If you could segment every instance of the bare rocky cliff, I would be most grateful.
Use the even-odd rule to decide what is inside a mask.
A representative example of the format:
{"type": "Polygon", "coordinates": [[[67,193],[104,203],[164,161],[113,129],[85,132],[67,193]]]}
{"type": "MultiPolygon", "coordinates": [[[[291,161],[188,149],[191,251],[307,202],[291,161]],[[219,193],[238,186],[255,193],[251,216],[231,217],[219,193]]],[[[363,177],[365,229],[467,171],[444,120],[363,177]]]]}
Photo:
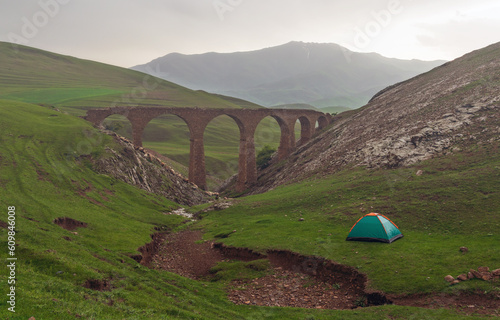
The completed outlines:
{"type": "Polygon", "coordinates": [[[451,152],[463,143],[498,143],[500,139],[500,42],[482,49],[475,51],[426,73],[383,90],[374,96],[366,106],[357,110],[343,113],[334,118],[334,123],[328,130],[294,152],[286,163],[275,164],[260,173],[259,182],[251,193],[264,192],[282,184],[300,180],[318,173],[330,174],[348,166],[364,166],[368,168],[392,168],[411,165],[420,161],[451,152]]]}
{"type": "Polygon", "coordinates": [[[95,171],[102,174],[106,174],[126,183],[136,186],[149,192],[157,194],[182,205],[195,205],[208,202],[211,198],[211,194],[200,189],[164,163],[145,149],[136,147],[128,140],[113,133],[110,133],[115,139],[119,146],[116,148],[107,148],[107,155],[99,158],[91,160],[95,171]]]}

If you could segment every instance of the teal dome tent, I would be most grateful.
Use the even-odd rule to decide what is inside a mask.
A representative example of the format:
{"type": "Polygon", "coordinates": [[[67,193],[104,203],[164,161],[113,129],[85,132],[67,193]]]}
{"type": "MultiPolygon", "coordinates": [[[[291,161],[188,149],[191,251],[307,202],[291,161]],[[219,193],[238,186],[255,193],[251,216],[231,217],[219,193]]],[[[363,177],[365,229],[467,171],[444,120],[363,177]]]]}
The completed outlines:
{"type": "Polygon", "coordinates": [[[383,215],[376,213],[369,213],[361,218],[354,224],[349,233],[346,240],[349,241],[378,241],[387,243],[391,243],[403,236],[397,226],[389,219],[383,215]]]}

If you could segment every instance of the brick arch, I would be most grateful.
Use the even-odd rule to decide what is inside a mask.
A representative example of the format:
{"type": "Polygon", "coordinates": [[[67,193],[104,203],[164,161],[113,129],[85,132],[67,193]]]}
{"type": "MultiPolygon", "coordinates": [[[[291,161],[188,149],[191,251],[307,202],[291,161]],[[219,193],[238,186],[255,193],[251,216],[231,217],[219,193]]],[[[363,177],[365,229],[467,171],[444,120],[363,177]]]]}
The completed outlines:
{"type": "Polygon", "coordinates": [[[99,109],[92,109],[87,111],[87,114],[84,118],[92,123],[97,127],[101,127],[107,118],[113,115],[121,115],[128,119],[131,125],[132,129],[132,134],[134,145],[138,146],[142,146],[142,132],[144,128],[141,124],[141,121],[136,120],[133,113],[131,116],[132,109],[125,107],[113,107],[115,108],[99,109]],[[136,138],[139,136],[139,139],[136,138]]]}
{"type": "Polygon", "coordinates": [[[284,159],[287,155],[291,153],[291,149],[295,146],[294,125],[290,127],[290,119],[281,115],[271,114],[270,116],[276,120],[280,128],[280,132],[281,134],[280,139],[280,143],[278,149],[278,159],[280,160],[284,159]]]}
{"type": "Polygon", "coordinates": [[[295,145],[300,146],[304,144],[310,140],[313,134],[313,126],[312,122],[310,118],[306,116],[299,116],[299,118],[297,119],[300,123],[301,127],[301,132],[299,141],[295,145]]]}
{"type": "MultiPolygon", "coordinates": [[[[125,131],[127,137],[133,135],[132,122],[125,114],[117,113],[110,115],[103,119],[100,125],[102,128],[107,129],[108,125],[112,125],[116,122],[122,123],[126,129],[125,131]]],[[[113,130],[115,129],[110,129],[113,130]]]]}
{"type": "MultiPolygon", "coordinates": [[[[203,136],[206,132],[206,127],[213,121],[220,117],[229,117],[237,125],[239,134],[239,158],[242,158],[244,147],[242,149],[242,144],[245,144],[246,142],[244,138],[242,138],[246,136],[247,127],[245,125],[244,120],[242,120],[240,116],[232,113],[222,112],[224,113],[217,114],[208,122],[203,134],[203,136]]],[[[247,159],[238,159],[238,174],[239,180],[246,181],[246,167],[244,163],[247,159]]],[[[205,177],[205,181],[199,181],[202,185],[206,185],[206,179],[205,177]]],[[[204,164],[205,159],[202,163],[204,164]]],[[[205,158],[205,154],[203,157],[205,158]]],[[[205,173],[206,178],[206,172],[205,173]]]]}
{"type": "Polygon", "coordinates": [[[265,109],[226,109],[225,114],[232,117],[237,123],[241,123],[240,130],[240,140],[238,164],[237,191],[243,191],[250,185],[257,181],[257,171],[255,145],[255,133],[258,125],[263,119],[270,115],[265,109]]]}
{"type": "Polygon", "coordinates": [[[242,191],[257,181],[254,135],[258,124],[267,116],[273,117],[279,124],[281,133],[280,144],[278,151],[278,158],[282,159],[289,155],[295,148],[295,140],[294,131],[295,123],[299,120],[302,126],[300,144],[311,138],[314,131],[313,125],[318,121],[320,129],[326,127],[331,121],[331,116],[312,110],[260,109],[214,109],[192,108],[144,107],[116,107],[104,109],[90,109],[84,118],[97,126],[101,125],[105,118],[114,114],[121,114],[128,118],[132,125],[134,146],[142,146],[142,136],[144,129],[151,120],[163,114],[170,114],[178,116],[186,122],[190,133],[190,149],[189,180],[202,188],[206,188],[206,175],[203,136],[208,123],[220,115],[226,115],[234,119],[240,130],[240,138],[238,180],[237,190],[242,191]]]}
{"type": "Polygon", "coordinates": [[[317,131],[319,131],[323,129],[331,123],[331,116],[329,119],[328,117],[324,115],[320,115],[315,122],[315,123],[318,122],[317,131]]]}
{"type": "MultiPolygon", "coordinates": [[[[186,142],[189,141],[189,137],[191,134],[191,129],[188,122],[182,117],[174,113],[166,111],[166,112],[159,114],[157,114],[146,123],[144,123],[144,127],[139,130],[137,130],[136,137],[137,142],[134,142],[134,145],[138,146],[142,146],[142,140],[144,139],[145,131],[146,130],[147,130],[148,125],[150,125],[153,120],[158,120],[163,116],[171,116],[171,118],[169,119],[181,120],[178,122],[183,124],[188,128],[188,132],[189,136],[187,137],[186,142]]],[[[164,119],[164,120],[169,121],[168,119],[164,119]]]]}
{"type": "Polygon", "coordinates": [[[88,121],[92,123],[96,126],[102,126],[102,125],[106,118],[107,118],[113,115],[121,115],[125,116],[132,124],[132,120],[128,117],[130,109],[121,107],[115,107],[117,108],[99,109],[87,110],[87,114],[84,118],[88,121]]]}

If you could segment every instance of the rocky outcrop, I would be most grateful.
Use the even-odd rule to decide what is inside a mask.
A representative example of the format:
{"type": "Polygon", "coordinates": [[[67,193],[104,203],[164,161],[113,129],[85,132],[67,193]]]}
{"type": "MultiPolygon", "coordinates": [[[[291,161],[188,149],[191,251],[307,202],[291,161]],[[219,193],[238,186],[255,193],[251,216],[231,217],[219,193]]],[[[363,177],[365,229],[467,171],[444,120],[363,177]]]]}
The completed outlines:
{"type": "Polygon", "coordinates": [[[286,163],[275,163],[259,173],[259,183],[252,188],[252,193],[264,192],[282,184],[301,180],[315,174],[331,174],[350,166],[364,166],[368,168],[393,168],[411,165],[423,160],[456,151],[465,146],[473,144],[500,143],[500,42],[486,48],[473,52],[424,74],[390,87],[380,92],[365,106],[357,110],[342,113],[333,118],[333,125],[319,136],[299,148],[288,158],[286,163]]]}
{"type": "Polygon", "coordinates": [[[113,136],[118,144],[118,148],[112,148],[108,147],[106,156],[102,156],[97,159],[92,159],[93,167],[96,172],[103,174],[109,175],[121,181],[138,187],[149,192],[163,196],[177,203],[184,205],[194,205],[208,202],[211,198],[210,194],[202,190],[175,171],[145,149],[141,147],[134,147],[130,141],[113,133],[108,133],[113,136]]]}
{"type": "Polygon", "coordinates": [[[498,107],[494,105],[488,106],[475,106],[469,104],[456,107],[453,113],[448,113],[444,114],[439,118],[428,122],[417,132],[412,134],[409,127],[403,127],[390,134],[385,138],[368,141],[365,147],[357,151],[355,156],[355,160],[359,165],[363,165],[369,168],[380,167],[392,168],[393,167],[406,166],[431,158],[434,154],[439,154],[448,149],[454,144],[464,139],[464,134],[460,133],[463,128],[472,124],[474,114],[480,111],[492,110],[498,107]]]}
{"type": "Polygon", "coordinates": [[[444,276],[444,280],[453,285],[460,283],[460,282],[469,280],[476,279],[487,281],[498,281],[500,278],[500,269],[496,269],[491,272],[489,267],[483,267],[478,268],[477,270],[472,269],[466,274],[460,274],[456,279],[450,275],[444,276]]]}

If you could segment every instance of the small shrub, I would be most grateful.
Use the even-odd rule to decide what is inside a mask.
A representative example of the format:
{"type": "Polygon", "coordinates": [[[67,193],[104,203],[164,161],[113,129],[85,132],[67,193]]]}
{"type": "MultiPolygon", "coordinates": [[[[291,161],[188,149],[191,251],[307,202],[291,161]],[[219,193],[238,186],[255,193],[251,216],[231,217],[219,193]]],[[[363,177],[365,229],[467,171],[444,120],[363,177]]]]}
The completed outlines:
{"type": "Polygon", "coordinates": [[[264,169],[268,167],[269,166],[272,155],[277,150],[268,145],[266,145],[258,152],[256,160],[257,166],[260,169],[264,169]]]}
{"type": "Polygon", "coordinates": [[[366,305],[366,298],[363,296],[361,296],[357,298],[354,302],[354,306],[359,307],[365,307],[366,305]]]}
{"type": "Polygon", "coordinates": [[[105,129],[110,131],[117,132],[123,129],[123,124],[120,122],[115,121],[110,123],[109,122],[104,124],[105,129]]]}

